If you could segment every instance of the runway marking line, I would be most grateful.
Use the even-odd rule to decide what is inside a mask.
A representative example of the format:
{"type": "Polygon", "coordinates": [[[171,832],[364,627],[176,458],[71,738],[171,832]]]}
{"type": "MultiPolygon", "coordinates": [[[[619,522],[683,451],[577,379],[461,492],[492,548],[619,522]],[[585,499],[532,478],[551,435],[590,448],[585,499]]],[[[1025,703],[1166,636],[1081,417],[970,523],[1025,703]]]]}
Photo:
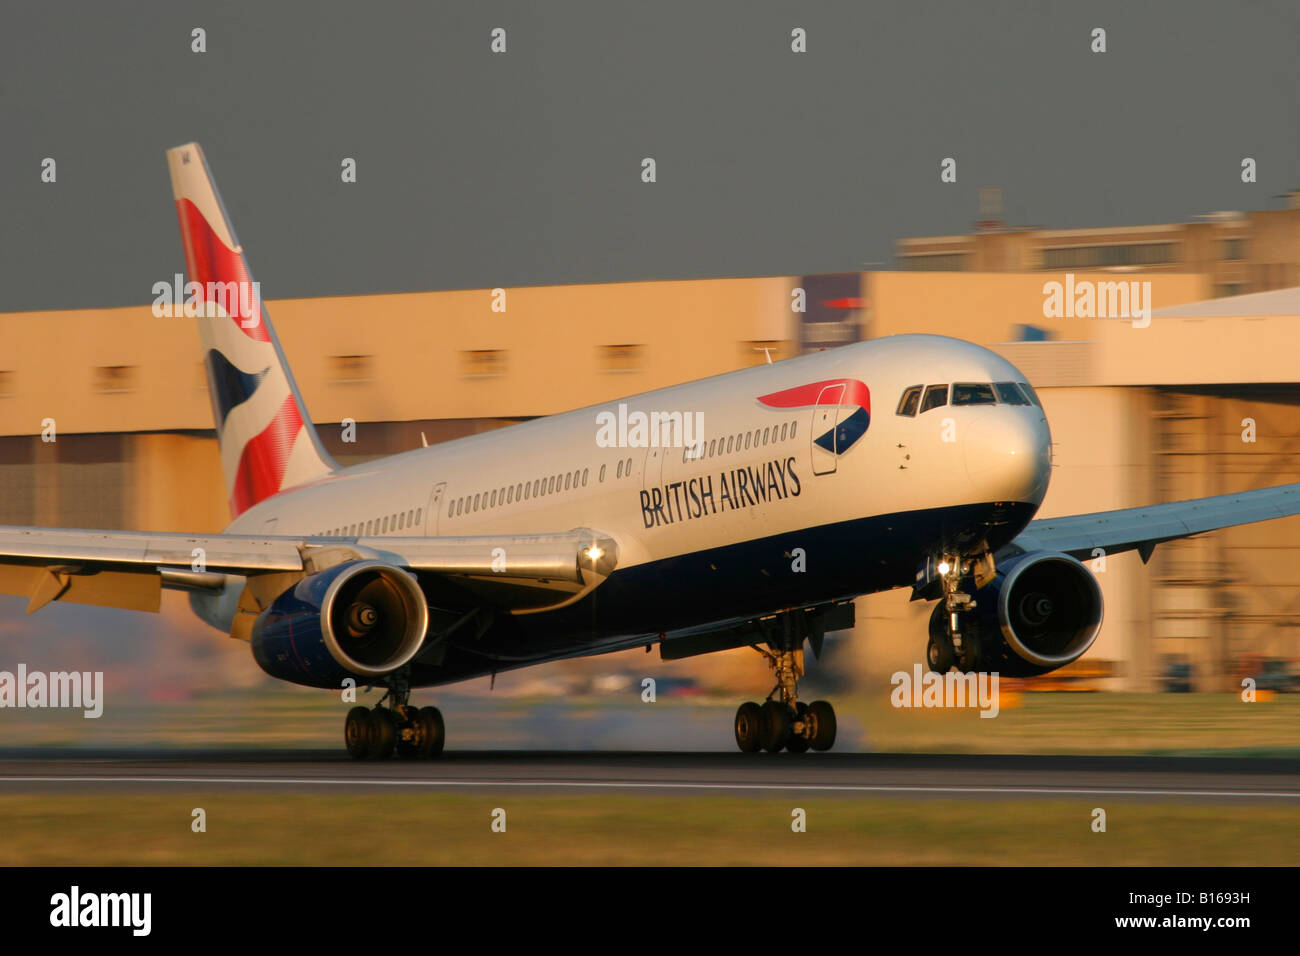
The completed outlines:
{"type": "Polygon", "coordinates": [[[981,794],[1035,795],[1176,796],[1243,798],[1300,799],[1300,791],[1261,791],[1026,787],[877,785],[838,784],[724,783],[524,780],[393,780],[354,778],[181,777],[151,776],[0,776],[0,783],[119,783],[217,785],[249,784],[267,786],[344,786],[485,788],[496,787],[541,788],[726,790],[981,794]]]}

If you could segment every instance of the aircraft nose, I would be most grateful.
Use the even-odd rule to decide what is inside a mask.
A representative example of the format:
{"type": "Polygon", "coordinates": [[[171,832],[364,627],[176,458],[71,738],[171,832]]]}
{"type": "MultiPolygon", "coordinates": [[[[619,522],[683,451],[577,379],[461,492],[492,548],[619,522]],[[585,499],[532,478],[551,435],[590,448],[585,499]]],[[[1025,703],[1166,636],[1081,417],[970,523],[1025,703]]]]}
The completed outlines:
{"type": "Polygon", "coordinates": [[[962,438],[967,475],[981,500],[1030,502],[1040,504],[1046,492],[1051,469],[1051,440],[1046,420],[1039,407],[1012,407],[988,409],[989,414],[967,424],[967,433],[962,438]]]}

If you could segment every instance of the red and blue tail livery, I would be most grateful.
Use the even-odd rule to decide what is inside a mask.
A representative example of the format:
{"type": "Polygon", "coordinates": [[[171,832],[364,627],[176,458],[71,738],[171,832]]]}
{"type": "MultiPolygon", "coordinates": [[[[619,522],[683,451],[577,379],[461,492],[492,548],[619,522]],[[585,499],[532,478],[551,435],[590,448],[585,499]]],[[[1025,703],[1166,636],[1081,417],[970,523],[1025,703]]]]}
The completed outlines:
{"type": "Polygon", "coordinates": [[[832,379],[799,386],[759,397],[759,402],[768,407],[784,409],[801,408],[816,408],[825,413],[814,417],[814,421],[830,426],[813,436],[813,443],[831,454],[842,455],[866,433],[870,423],[870,394],[866,383],[855,379],[832,379]]]}
{"type": "Polygon", "coordinates": [[[327,476],[335,469],[310,423],[254,281],[197,143],[168,150],[169,166],[190,283],[198,285],[204,307],[197,316],[231,512],[235,517],[280,491],[327,476]]]}

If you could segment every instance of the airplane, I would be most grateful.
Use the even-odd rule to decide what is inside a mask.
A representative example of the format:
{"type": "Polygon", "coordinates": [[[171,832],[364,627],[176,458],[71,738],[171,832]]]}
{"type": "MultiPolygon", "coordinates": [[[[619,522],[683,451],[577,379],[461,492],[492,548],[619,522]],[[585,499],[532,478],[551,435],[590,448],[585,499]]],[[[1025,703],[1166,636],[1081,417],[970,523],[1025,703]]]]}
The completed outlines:
{"type": "Polygon", "coordinates": [[[344,745],[353,758],[436,757],[445,747],[445,722],[437,707],[410,705],[411,691],[557,660],[655,646],[668,661],[750,645],[775,675],[768,698],[739,705],[733,727],[740,751],[826,751],[835,743],[837,718],[830,702],[799,700],[805,644],[820,656],[826,633],[852,626],[854,597],[909,586],[914,600],[933,600],[925,659],[931,670],[1039,676],[1079,659],[1095,641],[1104,617],[1101,588],[1081,559],[1137,549],[1145,563],[1158,543],[1222,528],[1300,513],[1300,484],[1110,512],[1037,519],[1052,467],[1051,432],[1039,397],[1016,366],[986,348],[951,337],[909,334],[864,341],[570,411],[348,467],[334,463],[316,433],[263,303],[227,292],[253,280],[201,148],[192,142],[166,151],[233,520],[219,535],[0,527],[0,592],[28,596],[28,614],[56,600],[157,612],[162,588],[185,591],[197,617],[249,645],[258,666],[275,678],[319,689],[382,685],[387,691],[375,707],[354,706],[345,718],[344,745]]]}

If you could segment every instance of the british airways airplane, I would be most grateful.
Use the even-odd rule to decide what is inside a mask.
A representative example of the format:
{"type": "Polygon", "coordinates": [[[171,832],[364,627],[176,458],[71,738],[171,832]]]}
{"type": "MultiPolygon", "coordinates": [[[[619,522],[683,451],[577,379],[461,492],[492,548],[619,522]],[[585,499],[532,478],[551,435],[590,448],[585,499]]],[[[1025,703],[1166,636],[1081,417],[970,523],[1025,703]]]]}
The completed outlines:
{"type": "Polygon", "coordinates": [[[333,463],[312,425],[264,306],[231,290],[256,286],[199,146],[191,143],[167,153],[233,521],[218,535],[0,527],[0,591],[29,597],[28,613],[56,600],[157,611],[162,588],[185,590],[198,617],[250,646],[256,662],[272,677],[318,688],[382,684],[388,691],[375,708],[354,707],[345,719],[345,746],[353,757],[436,757],[446,734],[437,708],[410,706],[410,691],[561,659],[657,645],[666,660],[752,645],[772,668],[775,683],[765,702],[739,706],[734,735],[742,752],[828,750],[837,734],[830,703],[798,699],[805,644],[819,655],[825,633],[852,625],[854,596],[908,586],[914,599],[934,600],[926,658],[931,669],[1037,676],[1079,659],[1098,636],[1104,609],[1099,585],[1080,558],[1137,549],[1145,562],[1158,542],[1300,512],[1300,485],[1102,513],[1035,521],[1051,475],[1051,439],[1043,408],[1024,375],[1002,357],[975,344],[941,336],[899,335],[728,373],[348,467],[333,463]]]}

